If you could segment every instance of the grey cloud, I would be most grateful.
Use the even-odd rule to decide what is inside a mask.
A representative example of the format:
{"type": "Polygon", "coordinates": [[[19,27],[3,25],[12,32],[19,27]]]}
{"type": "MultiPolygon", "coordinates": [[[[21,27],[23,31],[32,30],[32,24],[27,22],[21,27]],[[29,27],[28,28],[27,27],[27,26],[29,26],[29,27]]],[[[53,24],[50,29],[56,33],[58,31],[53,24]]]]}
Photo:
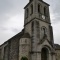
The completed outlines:
{"type": "Polygon", "coordinates": [[[50,19],[54,19],[52,20],[51,20],[53,24],[60,22],[60,0],[43,0],[50,4],[50,15],[53,14],[54,16],[50,19]]]}
{"type": "MultiPolygon", "coordinates": [[[[8,25],[8,24],[14,23],[13,21],[10,22],[9,20],[12,20],[10,18],[11,18],[17,15],[17,14],[22,14],[23,11],[25,10],[23,9],[26,4],[28,2],[28,0],[25,0],[25,1],[24,0],[0,0],[0,45],[2,43],[20,31],[21,31],[21,28],[18,27],[17,29],[14,25],[15,28],[11,28],[10,25],[8,25]],[[8,25],[7,27],[5,26],[6,23],[9,23],[7,24],[8,25]],[[9,28],[7,28],[9,26],[9,28]],[[22,3],[22,2],[24,2],[22,3]]],[[[20,18],[19,18],[20,19],[20,18]]]]}
{"type": "Polygon", "coordinates": [[[15,33],[17,33],[21,30],[16,28],[15,28],[11,28],[11,31],[15,33]]]}
{"type": "Polygon", "coordinates": [[[53,12],[56,13],[60,14],[60,0],[56,1],[58,0],[54,0],[54,5],[53,3],[54,7],[53,5],[54,9],[53,7],[53,12]]]}
{"type": "Polygon", "coordinates": [[[53,16],[55,17],[52,21],[53,24],[57,24],[60,23],[60,18],[59,14],[53,16]]]}
{"type": "Polygon", "coordinates": [[[8,30],[8,29],[4,27],[0,27],[0,31],[1,31],[4,30],[2,31],[8,30]]]}
{"type": "Polygon", "coordinates": [[[25,3],[26,2],[21,3],[23,2],[19,0],[0,0],[0,15],[1,13],[5,14],[3,13],[7,13],[11,12],[9,13],[13,12],[11,13],[16,12],[14,13],[19,12],[21,11],[21,8],[23,8],[25,3]]]}
{"type": "Polygon", "coordinates": [[[16,15],[17,14],[21,14],[23,10],[24,11],[23,7],[26,5],[26,1],[27,1],[29,0],[23,1],[25,0],[0,0],[0,23],[8,22],[6,21],[9,20],[10,17],[16,15]],[[23,3],[21,2],[24,1],[23,3]]]}

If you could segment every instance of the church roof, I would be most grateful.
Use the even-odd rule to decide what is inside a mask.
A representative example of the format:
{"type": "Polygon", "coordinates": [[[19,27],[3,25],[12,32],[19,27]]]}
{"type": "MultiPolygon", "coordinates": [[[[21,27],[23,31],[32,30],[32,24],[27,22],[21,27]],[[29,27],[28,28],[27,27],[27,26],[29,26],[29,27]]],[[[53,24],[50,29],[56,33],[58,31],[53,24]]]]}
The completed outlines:
{"type": "Polygon", "coordinates": [[[17,34],[3,43],[3,44],[0,45],[0,47],[7,43],[8,42],[15,39],[15,38],[19,38],[19,39],[23,36],[24,32],[24,29],[22,29],[22,31],[17,34]]]}
{"type": "MultiPolygon", "coordinates": [[[[47,6],[51,6],[49,4],[41,0],[38,1],[44,2],[42,3],[49,5],[47,6]]],[[[25,9],[33,0],[29,2],[24,8],[25,9]]]]}
{"type": "Polygon", "coordinates": [[[56,50],[60,50],[60,45],[58,44],[54,44],[56,50]]]}
{"type": "Polygon", "coordinates": [[[29,33],[23,33],[25,34],[21,37],[24,38],[30,38],[30,37],[29,33]]]}

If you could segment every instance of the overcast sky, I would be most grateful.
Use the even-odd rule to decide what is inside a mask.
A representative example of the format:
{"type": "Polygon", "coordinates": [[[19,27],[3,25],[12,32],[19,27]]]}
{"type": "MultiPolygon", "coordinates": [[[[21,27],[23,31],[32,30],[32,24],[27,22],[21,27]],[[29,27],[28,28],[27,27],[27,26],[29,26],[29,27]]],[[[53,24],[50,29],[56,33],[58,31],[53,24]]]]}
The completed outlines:
{"type": "MultiPolygon", "coordinates": [[[[29,0],[0,0],[0,44],[1,44],[6,41],[19,32],[23,29],[24,21],[24,9],[23,9],[26,4],[27,4],[29,0]]],[[[60,0],[43,0],[46,2],[50,4],[50,13],[51,21],[53,28],[54,38],[54,42],[60,44],[60,0]]]]}

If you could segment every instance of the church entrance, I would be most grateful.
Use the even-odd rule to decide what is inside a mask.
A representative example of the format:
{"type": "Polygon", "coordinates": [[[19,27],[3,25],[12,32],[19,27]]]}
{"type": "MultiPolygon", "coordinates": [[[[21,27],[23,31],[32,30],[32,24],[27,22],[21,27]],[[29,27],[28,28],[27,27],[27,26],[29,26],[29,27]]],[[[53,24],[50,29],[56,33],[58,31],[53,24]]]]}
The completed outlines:
{"type": "Polygon", "coordinates": [[[48,57],[49,57],[48,53],[48,49],[46,48],[42,48],[41,55],[41,60],[49,60],[48,57]]]}

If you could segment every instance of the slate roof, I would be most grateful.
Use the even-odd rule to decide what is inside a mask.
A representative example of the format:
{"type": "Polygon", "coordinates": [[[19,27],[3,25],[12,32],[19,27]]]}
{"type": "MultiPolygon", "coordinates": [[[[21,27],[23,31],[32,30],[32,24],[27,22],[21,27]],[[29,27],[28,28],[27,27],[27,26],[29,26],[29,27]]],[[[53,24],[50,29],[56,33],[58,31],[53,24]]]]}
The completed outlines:
{"type": "Polygon", "coordinates": [[[24,29],[21,29],[23,30],[11,38],[6,41],[2,44],[1,43],[0,48],[2,46],[11,40],[15,38],[21,37],[20,38],[22,37],[24,33],[24,29]]]}
{"type": "MultiPolygon", "coordinates": [[[[50,6],[50,5],[42,0],[38,0],[40,1],[49,6],[50,6]]],[[[33,0],[29,2],[24,8],[25,9],[33,0]]]]}
{"type": "Polygon", "coordinates": [[[0,45],[0,47],[7,43],[8,42],[12,40],[14,40],[14,38],[18,38],[19,36],[20,40],[22,38],[30,38],[30,35],[28,33],[24,33],[24,29],[22,29],[22,31],[17,34],[3,43],[3,44],[0,45]]]}
{"type": "Polygon", "coordinates": [[[58,44],[54,44],[56,50],[60,50],[60,45],[58,44]]]}

